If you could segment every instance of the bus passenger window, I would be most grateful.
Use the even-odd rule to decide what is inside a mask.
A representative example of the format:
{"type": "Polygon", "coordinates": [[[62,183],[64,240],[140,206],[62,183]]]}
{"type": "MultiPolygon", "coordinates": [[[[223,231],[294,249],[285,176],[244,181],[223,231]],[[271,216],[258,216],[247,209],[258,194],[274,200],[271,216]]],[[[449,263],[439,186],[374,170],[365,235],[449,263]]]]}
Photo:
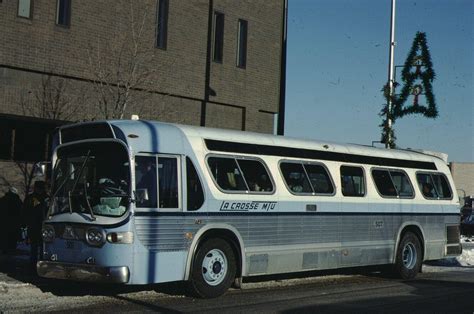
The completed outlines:
{"type": "Polygon", "coordinates": [[[178,177],[177,162],[177,158],[171,157],[159,157],[158,160],[159,194],[159,208],[179,208],[178,191],[178,177]]]}
{"type": "Polygon", "coordinates": [[[309,178],[315,193],[318,194],[334,194],[334,188],[331,180],[327,171],[324,167],[320,165],[310,164],[305,164],[304,166],[309,178]]]}
{"type": "Polygon", "coordinates": [[[208,164],[211,172],[217,184],[221,189],[231,191],[247,191],[248,189],[245,182],[242,177],[240,169],[237,164],[234,158],[212,157],[208,157],[208,164]]]}
{"type": "Polygon", "coordinates": [[[372,170],[372,174],[376,187],[378,191],[382,196],[389,197],[397,197],[397,192],[391,178],[388,170],[372,170]]]}
{"type": "Polygon", "coordinates": [[[365,181],[364,176],[363,169],[359,167],[345,166],[341,166],[340,169],[341,181],[342,193],[344,196],[361,197],[365,196],[365,181]]]}
{"type": "Polygon", "coordinates": [[[422,193],[425,198],[437,198],[438,196],[435,187],[434,188],[434,183],[430,174],[417,174],[417,178],[418,184],[422,193]]]}
{"type": "Polygon", "coordinates": [[[431,198],[452,199],[452,193],[449,184],[444,175],[432,173],[417,173],[417,179],[419,187],[422,193],[425,198],[431,198]]]}
{"type": "Polygon", "coordinates": [[[306,175],[306,173],[303,167],[300,163],[292,163],[286,162],[288,163],[281,163],[280,167],[287,186],[292,193],[313,193],[313,190],[309,181],[306,175]]]}
{"type": "Polygon", "coordinates": [[[157,184],[156,161],[156,157],[148,156],[135,156],[135,174],[136,190],[135,194],[136,200],[136,207],[145,208],[157,208],[157,184]]]}
{"type": "Polygon", "coordinates": [[[200,181],[196,170],[191,160],[187,156],[186,160],[187,176],[187,210],[190,211],[198,210],[202,205],[204,201],[204,195],[202,185],[200,181]]]}
{"type": "Polygon", "coordinates": [[[450,199],[452,198],[452,194],[450,189],[449,184],[446,179],[443,175],[433,174],[432,175],[433,181],[439,197],[445,199],[450,199]]]}
{"type": "Polygon", "coordinates": [[[250,191],[255,192],[273,192],[273,185],[266,170],[264,165],[260,162],[256,160],[236,159],[239,165],[250,191]]]}
{"type": "Polygon", "coordinates": [[[390,172],[391,178],[400,198],[407,197],[413,197],[414,193],[413,188],[410,181],[408,177],[404,172],[400,171],[395,171],[391,170],[390,172]]]}

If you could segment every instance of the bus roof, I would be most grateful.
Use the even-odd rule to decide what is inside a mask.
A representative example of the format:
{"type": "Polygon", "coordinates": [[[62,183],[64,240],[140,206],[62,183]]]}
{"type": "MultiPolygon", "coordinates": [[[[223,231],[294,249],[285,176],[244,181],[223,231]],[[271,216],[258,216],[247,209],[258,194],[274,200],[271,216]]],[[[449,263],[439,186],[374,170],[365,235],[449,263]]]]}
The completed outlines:
{"type": "Polygon", "coordinates": [[[98,121],[69,125],[61,127],[59,131],[75,127],[86,127],[87,125],[108,124],[113,128],[117,128],[121,130],[128,143],[134,147],[135,151],[146,151],[151,152],[159,150],[152,146],[158,143],[169,142],[168,147],[174,146],[180,148],[188,142],[192,145],[204,145],[204,140],[216,141],[220,143],[230,143],[253,144],[267,147],[272,146],[295,149],[308,150],[384,158],[432,162],[437,161],[446,164],[446,161],[441,158],[439,153],[430,152],[431,154],[421,151],[397,149],[389,149],[353,144],[343,144],[320,140],[313,140],[266,134],[253,132],[184,125],[144,120],[110,120],[106,121],[98,121]],[[139,137],[140,141],[132,141],[134,135],[139,137]]]}

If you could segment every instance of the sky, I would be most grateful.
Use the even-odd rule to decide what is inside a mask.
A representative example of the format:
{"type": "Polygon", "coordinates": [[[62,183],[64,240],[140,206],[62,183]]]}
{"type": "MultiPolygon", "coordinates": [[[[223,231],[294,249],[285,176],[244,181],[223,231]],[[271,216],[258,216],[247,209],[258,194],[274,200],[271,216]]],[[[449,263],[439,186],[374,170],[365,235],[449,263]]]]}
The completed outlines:
{"type": "MultiPolygon", "coordinates": [[[[289,0],[288,15],[287,70],[285,129],[286,136],[338,142],[371,145],[373,141],[380,141],[382,118],[378,115],[385,101],[381,90],[388,80],[390,17],[391,0],[289,0]]],[[[474,162],[474,86],[473,82],[474,62],[474,0],[396,0],[395,51],[395,65],[403,65],[411,47],[417,31],[425,32],[436,77],[432,85],[439,114],[437,119],[429,119],[419,115],[406,116],[397,120],[394,126],[398,147],[423,149],[447,153],[449,161],[460,162],[474,162]]],[[[401,67],[396,71],[397,81],[401,82],[401,67]]],[[[413,98],[409,97],[407,105],[413,104],[413,98]]],[[[426,103],[423,96],[420,100],[421,105],[426,103]]]]}

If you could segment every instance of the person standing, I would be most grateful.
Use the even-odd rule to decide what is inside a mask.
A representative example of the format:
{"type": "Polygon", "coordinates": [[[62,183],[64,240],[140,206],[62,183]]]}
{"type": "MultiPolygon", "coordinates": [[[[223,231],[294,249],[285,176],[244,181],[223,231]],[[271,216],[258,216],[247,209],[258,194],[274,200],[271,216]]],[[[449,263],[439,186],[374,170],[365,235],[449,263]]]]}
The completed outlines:
{"type": "Polygon", "coordinates": [[[34,184],[34,191],[25,199],[25,218],[28,232],[28,236],[30,243],[30,259],[31,265],[34,269],[39,256],[39,251],[42,246],[42,224],[47,213],[47,201],[48,195],[46,189],[46,185],[44,181],[36,181],[34,184]]]}
{"type": "Polygon", "coordinates": [[[17,243],[20,237],[21,228],[22,210],[23,204],[19,196],[16,188],[10,187],[8,191],[3,198],[3,205],[5,209],[6,214],[5,219],[7,221],[6,228],[7,237],[6,238],[6,248],[8,253],[11,253],[15,251],[17,247],[17,243]]]}

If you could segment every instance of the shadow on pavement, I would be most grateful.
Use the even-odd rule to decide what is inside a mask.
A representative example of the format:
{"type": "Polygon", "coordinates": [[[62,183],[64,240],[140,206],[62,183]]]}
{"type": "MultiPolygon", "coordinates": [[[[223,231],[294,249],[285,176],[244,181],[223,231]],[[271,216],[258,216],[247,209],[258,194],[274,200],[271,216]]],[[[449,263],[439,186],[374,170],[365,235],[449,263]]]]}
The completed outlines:
{"type": "MultiPolygon", "coordinates": [[[[315,301],[316,299],[308,301],[308,305],[300,305],[281,311],[281,313],[351,313],[381,313],[382,308],[384,313],[398,313],[402,312],[419,313],[471,312],[473,308],[472,303],[472,295],[474,292],[474,286],[472,282],[424,279],[418,279],[409,281],[402,281],[403,285],[411,287],[410,291],[405,292],[406,295],[392,295],[385,290],[380,295],[376,292],[371,296],[365,295],[359,298],[347,297],[342,294],[335,296],[328,296],[319,300],[322,302],[315,301]]],[[[356,295],[357,291],[353,290],[347,293],[356,295]]],[[[300,303],[306,303],[304,299],[300,303]]]]}
{"type": "Polygon", "coordinates": [[[161,284],[143,285],[121,285],[75,282],[71,281],[42,278],[37,275],[36,270],[31,264],[29,258],[29,247],[25,245],[20,245],[16,251],[6,254],[0,254],[0,282],[13,284],[18,283],[28,283],[35,286],[44,292],[49,292],[57,296],[83,296],[87,295],[108,296],[114,296],[127,293],[145,291],[153,291],[175,296],[183,295],[185,291],[185,286],[184,282],[177,282],[161,284]]]}

